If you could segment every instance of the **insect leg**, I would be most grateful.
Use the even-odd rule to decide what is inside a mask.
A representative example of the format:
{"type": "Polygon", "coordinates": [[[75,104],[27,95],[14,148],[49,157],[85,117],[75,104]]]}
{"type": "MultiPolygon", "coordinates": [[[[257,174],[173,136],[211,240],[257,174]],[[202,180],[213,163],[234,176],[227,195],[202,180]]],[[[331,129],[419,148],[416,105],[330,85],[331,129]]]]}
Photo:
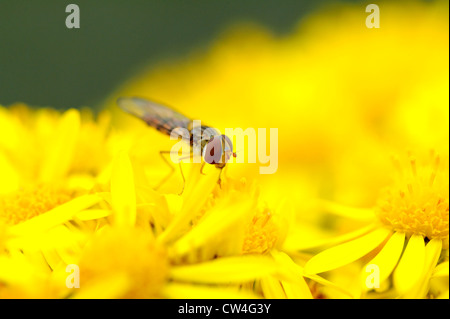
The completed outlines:
{"type": "MultiPolygon", "coordinates": [[[[171,170],[168,175],[163,178],[155,188],[157,190],[165,183],[166,183],[169,178],[171,177],[175,170],[174,166],[170,163],[164,155],[167,154],[172,154],[172,152],[170,151],[160,151],[160,155],[161,157],[164,161],[170,168],[171,170]]],[[[185,179],[184,174],[182,170],[181,161],[183,159],[187,158],[189,157],[180,158],[178,162],[183,181],[183,185],[181,193],[178,195],[181,195],[183,193],[185,185],[185,179]]]]}
{"type": "Polygon", "coordinates": [[[222,189],[222,175],[223,169],[225,167],[223,167],[221,168],[220,169],[220,170],[218,182],[220,188],[222,189]]]}
{"type": "MultiPolygon", "coordinates": [[[[218,183],[221,189],[221,184],[222,178],[221,180],[222,172],[224,167],[218,168],[220,169],[220,173],[219,176],[218,183]]],[[[203,162],[201,167],[200,172],[202,175],[206,175],[207,174],[203,173],[203,169],[206,163],[207,162],[203,162]]]]}
{"type": "Polygon", "coordinates": [[[182,194],[184,191],[185,186],[186,182],[184,174],[182,169],[181,162],[181,158],[179,162],[179,164],[178,162],[180,168],[180,172],[183,180],[183,186],[181,192],[180,191],[179,195],[183,195],[182,194]]]}
{"type": "Polygon", "coordinates": [[[203,169],[206,163],[207,162],[203,162],[201,168],[200,169],[200,173],[203,175],[207,175],[203,173],[203,169]]]}
{"type": "Polygon", "coordinates": [[[157,190],[171,177],[174,172],[175,168],[173,166],[164,156],[164,154],[171,154],[171,151],[160,151],[160,155],[161,157],[164,161],[170,168],[171,170],[169,174],[163,178],[155,188],[157,190]]]}

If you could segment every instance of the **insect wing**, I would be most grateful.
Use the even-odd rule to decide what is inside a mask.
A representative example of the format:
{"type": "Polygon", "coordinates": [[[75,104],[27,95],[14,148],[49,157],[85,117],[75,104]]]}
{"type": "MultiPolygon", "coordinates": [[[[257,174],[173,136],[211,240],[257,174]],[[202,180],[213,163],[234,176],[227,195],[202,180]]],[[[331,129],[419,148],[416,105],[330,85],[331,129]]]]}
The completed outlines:
{"type": "MultiPolygon", "coordinates": [[[[117,100],[117,103],[121,109],[145,121],[150,126],[168,135],[170,135],[173,129],[182,128],[188,130],[192,120],[178,112],[168,107],[149,100],[135,97],[130,98],[122,97],[117,100]]],[[[181,131],[179,135],[183,135],[181,131]]]]}

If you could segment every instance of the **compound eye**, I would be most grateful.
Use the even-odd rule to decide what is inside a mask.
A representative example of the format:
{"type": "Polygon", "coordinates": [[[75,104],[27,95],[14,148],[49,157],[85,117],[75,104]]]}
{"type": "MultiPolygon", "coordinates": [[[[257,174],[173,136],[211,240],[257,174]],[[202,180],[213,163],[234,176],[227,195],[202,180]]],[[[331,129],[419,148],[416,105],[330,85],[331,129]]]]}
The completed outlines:
{"type": "Polygon", "coordinates": [[[222,149],[222,142],[220,138],[212,138],[207,144],[205,147],[204,156],[203,156],[205,161],[209,164],[215,164],[220,163],[222,155],[223,150],[222,149]]]}

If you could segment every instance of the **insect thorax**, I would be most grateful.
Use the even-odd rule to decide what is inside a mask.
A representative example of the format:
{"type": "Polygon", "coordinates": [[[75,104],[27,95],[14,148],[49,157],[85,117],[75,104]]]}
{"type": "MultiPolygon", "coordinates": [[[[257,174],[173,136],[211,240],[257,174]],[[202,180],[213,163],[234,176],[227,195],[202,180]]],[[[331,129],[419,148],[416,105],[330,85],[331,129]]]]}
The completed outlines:
{"type": "MultiPolygon", "coordinates": [[[[206,126],[197,126],[190,129],[190,142],[191,146],[201,145],[200,146],[202,150],[203,150],[206,145],[214,136],[218,136],[219,132],[216,130],[210,127],[206,126]]],[[[189,126],[192,127],[192,124],[189,126]]]]}

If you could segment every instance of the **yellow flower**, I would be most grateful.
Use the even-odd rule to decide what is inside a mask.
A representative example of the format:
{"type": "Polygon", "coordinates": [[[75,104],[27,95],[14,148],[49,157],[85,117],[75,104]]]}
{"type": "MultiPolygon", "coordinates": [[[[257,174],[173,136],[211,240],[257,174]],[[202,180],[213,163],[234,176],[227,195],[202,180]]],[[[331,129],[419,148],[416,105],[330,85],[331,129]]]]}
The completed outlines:
{"type": "Polygon", "coordinates": [[[172,265],[168,257],[165,247],[157,243],[151,233],[138,228],[115,228],[111,227],[100,231],[84,250],[81,256],[79,264],[80,270],[80,289],[71,297],[80,298],[162,298],[166,297],[183,298],[187,292],[191,292],[190,298],[206,298],[208,293],[213,293],[216,297],[256,297],[249,292],[240,294],[238,289],[224,289],[213,286],[239,280],[244,280],[258,276],[257,272],[252,274],[244,268],[254,266],[257,261],[264,269],[262,273],[274,268],[267,260],[250,258],[241,260],[229,258],[187,266],[172,265]],[[239,276],[232,278],[235,270],[240,270],[239,276]]]}
{"type": "Polygon", "coordinates": [[[2,136],[8,136],[0,141],[0,173],[2,177],[0,181],[0,257],[4,259],[5,268],[2,272],[2,296],[22,296],[26,298],[59,297],[57,291],[42,291],[41,296],[37,290],[31,290],[23,286],[27,282],[14,279],[21,276],[24,268],[37,267],[24,278],[30,279],[29,285],[33,285],[32,274],[39,282],[39,286],[44,287],[49,283],[52,269],[64,260],[69,260],[73,254],[79,251],[80,245],[85,239],[88,229],[81,230],[74,220],[81,218],[87,221],[92,218],[92,214],[85,209],[95,208],[102,198],[94,194],[87,194],[93,186],[97,177],[104,168],[109,157],[109,149],[106,143],[109,121],[106,113],[100,116],[98,122],[94,121],[89,111],[69,110],[63,113],[49,109],[33,110],[24,105],[15,105],[7,109],[0,106],[0,129],[2,136]]]}
{"type": "MultiPolygon", "coordinates": [[[[173,297],[191,292],[198,297],[259,297],[261,292],[239,288],[246,283],[277,272],[277,265],[267,253],[284,241],[286,222],[280,214],[259,201],[259,192],[256,185],[225,178],[221,187],[217,183],[219,171],[213,167],[205,168],[206,176],[201,175],[199,165],[183,165],[188,172],[183,196],[176,195],[177,183],[173,179],[166,189],[170,193],[158,193],[152,189],[148,180],[155,180],[151,174],[155,169],[149,162],[147,153],[142,153],[134,131],[113,136],[112,143],[105,149],[107,125],[94,123],[88,116],[85,125],[81,125],[79,111],[71,110],[62,115],[50,110],[36,111],[40,117],[24,106],[5,110],[6,119],[20,119],[12,129],[32,138],[23,148],[13,143],[4,146],[3,157],[14,169],[17,185],[4,181],[5,194],[0,200],[1,245],[5,260],[2,278],[2,295],[8,297],[39,298],[39,292],[26,290],[26,281],[16,281],[24,268],[14,266],[22,263],[35,268],[32,274],[50,289],[40,297],[120,297],[124,298],[173,297]],[[78,264],[81,269],[83,288],[76,292],[65,287],[66,272],[64,267],[69,264],[78,264]],[[42,153],[31,159],[20,152],[41,144],[41,136],[50,137],[54,135],[54,140],[42,153]],[[101,149],[115,154],[120,149],[129,150],[134,159],[133,164],[122,151],[109,163],[109,153],[100,155],[95,153],[101,149]],[[91,182],[78,184],[80,176],[87,178],[91,182]],[[90,190],[102,193],[79,196],[90,190]],[[93,162],[82,157],[93,155],[93,162]],[[18,258],[8,258],[12,252],[18,258]]],[[[287,286],[290,279],[283,279],[287,286]]]]}
{"type": "MultiPolygon", "coordinates": [[[[323,251],[316,255],[308,261],[304,270],[309,273],[320,273],[338,268],[366,256],[366,265],[363,269],[361,274],[363,290],[369,290],[374,287],[367,283],[368,278],[367,267],[375,266],[379,271],[379,276],[377,280],[381,285],[392,276],[393,284],[397,294],[403,297],[421,298],[427,294],[429,281],[438,262],[442,252],[448,249],[449,201],[448,158],[443,158],[431,152],[429,156],[424,158],[410,156],[408,161],[395,160],[399,175],[395,181],[381,193],[379,202],[374,211],[377,221],[373,224],[341,239],[346,242],[323,251]]],[[[371,211],[357,210],[347,210],[340,208],[348,216],[355,214],[357,219],[371,211]]]]}
{"type": "Polygon", "coordinates": [[[80,281],[83,288],[81,292],[86,296],[98,298],[106,293],[113,297],[134,298],[145,298],[158,297],[167,278],[169,266],[164,250],[157,245],[151,234],[135,229],[129,229],[125,228],[119,229],[108,228],[103,230],[84,248],[79,261],[80,273],[80,281]],[[105,287],[111,288],[105,293],[105,287]],[[88,287],[88,291],[84,291],[84,287],[88,287]]]}
{"type": "Polygon", "coordinates": [[[111,183],[111,201],[113,212],[112,221],[121,226],[135,225],[146,229],[155,235],[156,242],[165,247],[173,269],[169,272],[172,279],[187,281],[197,280],[203,283],[235,283],[238,279],[244,288],[251,288],[252,293],[269,298],[311,298],[312,294],[305,278],[348,294],[345,290],[316,275],[305,276],[302,267],[295,263],[293,259],[281,250],[288,231],[289,220],[292,214],[288,206],[283,204],[276,209],[270,209],[260,197],[258,189],[254,184],[247,184],[245,180],[237,181],[223,174],[222,184],[218,185],[217,180],[219,172],[215,167],[205,167],[206,176],[200,173],[200,164],[185,164],[184,169],[189,168],[183,195],[168,194],[162,195],[152,190],[143,174],[144,168],[130,161],[126,153],[122,152],[115,160],[111,183]],[[267,272],[266,263],[273,259],[277,271],[271,273],[267,272]],[[249,276],[256,282],[246,284],[244,279],[249,276]],[[231,268],[240,271],[240,275],[231,275],[231,268]],[[217,270],[221,272],[220,278],[215,278],[217,270]],[[221,268],[222,261],[228,270],[221,268]],[[250,265],[261,261],[261,265],[250,265]],[[253,267],[261,267],[257,272],[253,267]],[[264,271],[264,277],[259,271],[264,271]]]}
{"type": "Polygon", "coordinates": [[[26,223],[54,209],[58,210],[60,206],[88,192],[93,186],[97,177],[104,168],[108,159],[109,151],[107,143],[109,122],[107,113],[102,113],[96,123],[92,118],[92,114],[88,111],[69,110],[63,113],[49,109],[42,109],[34,110],[22,104],[16,104],[7,109],[0,106],[0,134],[9,137],[0,140],[0,173],[2,177],[0,181],[0,221],[8,226],[22,227],[21,223],[26,223]]]}
{"type": "MultiPolygon", "coordinates": [[[[111,178],[111,193],[104,196],[110,207],[109,222],[98,229],[80,254],[75,262],[80,268],[81,277],[80,290],[69,296],[76,298],[141,298],[184,297],[190,292],[190,298],[221,297],[259,297],[251,291],[243,290],[239,291],[238,283],[250,281],[277,271],[276,264],[267,256],[214,256],[209,254],[221,254],[220,248],[198,247],[206,244],[205,240],[215,233],[218,238],[222,237],[220,232],[214,229],[205,234],[197,231],[201,226],[201,222],[189,231],[190,222],[202,208],[200,196],[208,194],[216,184],[217,172],[211,170],[204,176],[194,167],[183,195],[183,204],[180,211],[163,227],[159,224],[162,207],[153,202],[141,203],[138,199],[143,198],[162,199],[150,188],[146,188],[146,183],[142,178],[136,178],[133,166],[126,152],[120,152],[114,160],[111,178]],[[146,213],[138,215],[139,208],[154,208],[146,213]],[[190,236],[196,229],[195,236],[190,236]]],[[[222,224],[233,224],[225,219],[222,224]]],[[[213,214],[210,209],[203,214],[213,214]]],[[[237,213],[246,211],[239,209],[237,213]]],[[[217,229],[221,230],[220,224],[217,229]]]]}
{"type": "Polygon", "coordinates": [[[421,235],[429,240],[435,239],[442,240],[444,248],[448,248],[449,234],[449,200],[448,196],[449,188],[447,159],[441,163],[440,155],[434,156],[432,154],[425,164],[417,163],[416,157],[410,157],[409,162],[411,167],[404,167],[396,160],[402,178],[396,179],[396,184],[386,188],[380,196],[379,203],[375,212],[378,218],[385,224],[397,232],[401,232],[408,235],[417,234],[421,235]]]}
{"type": "MultiPolygon", "coordinates": [[[[62,298],[159,298],[163,297],[184,298],[258,298],[256,294],[249,290],[239,288],[239,284],[276,272],[277,268],[271,259],[265,256],[241,256],[199,261],[194,264],[181,262],[179,256],[169,256],[170,245],[163,243],[155,237],[156,226],[137,218],[136,197],[132,167],[126,155],[119,153],[114,162],[111,179],[111,193],[106,193],[81,196],[35,217],[8,228],[6,233],[8,254],[0,255],[2,261],[0,281],[0,296],[7,298],[62,298]],[[74,264],[80,268],[80,289],[66,287],[67,273],[65,267],[74,264]],[[94,217],[97,221],[96,227],[90,228],[86,222],[94,217]],[[47,290],[31,289],[26,285],[35,282],[34,288],[44,286],[47,290]],[[30,268],[28,276],[24,277],[23,272],[30,268]]],[[[213,182],[210,176],[206,181],[213,182]]]]}
{"type": "MultiPolygon", "coordinates": [[[[64,296],[65,282],[54,282],[53,278],[55,270],[63,263],[70,264],[74,256],[79,252],[81,247],[86,240],[86,234],[82,233],[80,227],[75,227],[69,223],[77,218],[77,214],[86,219],[92,216],[85,211],[100,202],[102,198],[97,195],[84,195],[52,208],[45,212],[13,225],[7,225],[4,220],[0,220],[0,294],[1,298],[60,298],[64,296]]],[[[26,211],[23,207],[17,206],[18,211],[26,211]]]]}
{"type": "Polygon", "coordinates": [[[0,194],[7,194],[18,190],[22,187],[33,187],[38,188],[41,183],[51,188],[60,183],[65,187],[89,190],[93,185],[93,181],[107,163],[110,152],[107,144],[109,121],[107,112],[102,113],[95,123],[89,110],[80,111],[72,109],[62,113],[49,109],[33,110],[24,105],[18,104],[7,109],[0,106],[0,133],[8,138],[1,139],[0,146],[0,173],[2,177],[0,184],[0,194]]]}

